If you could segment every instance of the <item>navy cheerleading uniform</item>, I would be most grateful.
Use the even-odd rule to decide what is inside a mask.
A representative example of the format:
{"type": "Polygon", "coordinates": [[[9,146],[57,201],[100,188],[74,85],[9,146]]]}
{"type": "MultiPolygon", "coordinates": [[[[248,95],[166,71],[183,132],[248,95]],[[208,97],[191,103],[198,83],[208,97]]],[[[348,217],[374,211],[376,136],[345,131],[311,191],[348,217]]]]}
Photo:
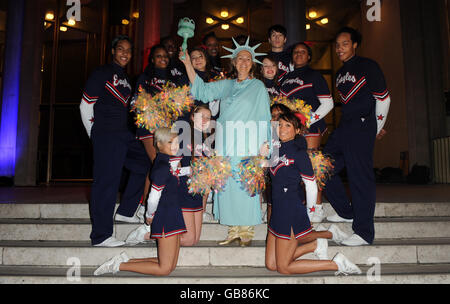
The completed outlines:
{"type": "Polygon", "coordinates": [[[170,163],[179,160],[179,158],[160,153],[158,153],[151,172],[152,190],[160,193],[159,201],[156,210],[151,227],[151,238],[162,238],[169,237],[187,232],[179,202],[180,197],[179,192],[180,180],[176,173],[172,168],[170,163]]]}
{"type": "Polygon", "coordinates": [[[80,107],[81,117],[88,134],[91,138],[93,146],[93,181],[90,205],[90,212],[92,223],[92,231],[90,236],[94,246],[101,243],[113,235],[113,217],[123,166],[130,170],[129,180],[116,213],[126,217],[133,217],[143,194],[145,180],[150,164],[142,143],[136,140],[135,133],[130,127],[131,116],[128,102],[131,98],[131,88],[128,77],[124,69],[115,63],[111,63],[101,67],[94,71],[86,83],[80,107]]]}
{"type": "Polygon", "coordinates": [[[280,86],[278,82],[274,79],[271,80],[266,78],[263,78],[263,81],[266,88],[271,99],[275,97],[281,96],[280,95],[280,86]]]}
{"type": "MultiPolygon", "coordinates": [[[[139,88],[143,89],[152,96],[153,96],[161,92],[165,86],[172,83],[171,78],[169,74],[171,72],[166,69],[162,69],[154,68],[153,72],[151,76],[144,72],[144,73],[139,76],[136,86],[136,93],[133,99],[132,104],[139,93],[139,88]]],[[[138,127],[136,132],[137,137],[140,141],[147,139],[153,139],[153,134],[149,131],[143,127],[138,127]]]]}
{"type": "Polygon", "coordinates": [[[307,213],[307,209],[303,202],[304,193],[302,188],[299,186],[302,179],[305,182],[307,198],[312,196],[310,194],[311,189],[314,190],[315,180],[314,172],[306,150],[299,147],[295,139],[288,142],[282,143],[279,152],[280,157],[278,157],[273,165],[270,169],[272,192],[272,213],[268,229],[275,237],[290,240],[292,231],[296,239],[304,237],[313,230],[307,213]]]}
{"type": "Polygon", "coordinates": [[[195,128],[194,131],[194,143],[198,143],[193,151],[191,143],[186,146],[189,151],[189,155],[184,155],[181,159],[181,169],[179,169],[180,175],[180,204],[183,212],[196,212],[203,211],[203,196],[199,194],[195,194],[189,193],[188,183],[191,163],[195,157],[208,157],[212,154],[208,146],[203,143],[203,133],[195,128]]]}
{"type": "Polygon", "coordinates": [[[327,128],[326,124],[323,118],[333,107],[332,97],[328,87],[327,83],[321,74],[317,71],[312,69],[310,69],[309,65],[296,69],[285,76],[281,82],[281,94],[292,100],[297,99],[305,101],[305,103],[312,107],[311,125],[304,137],[315,137],[323,135],[326,132],[327,128]],[[318,111],[319,107],[323,104],[327,105],[325,111],[318,111]]]}
{"type": "Polygon", "coordinates": [[[374,228],[374,218],[376,195],[375,177],[373,170],[373,152],[376,135],[382,129],[388,113],[390,98],[386,85],[384,75],[376,62],[371,59],[355,56],[345,62],[337,74],[336,83],[342,102],[342,116],[338,127],[330,137],[323,151],[328,154],[334,159],[334,175],[327,181],[325,189],[326,195],[331,204],[339,216],[346,219],[353,219],[353,231],[368,243],[373,243],[375,233],[374,228]],[[338,173],[346,166],[351,195],[351,204],[338,173]]]}
{"type": "Polygon", "coordinates": [[[288,51],[276,52],[270,51],[268,55],[273,57],[274,59],[278,61],[278,75],[276,76],[278,80],[279,81],[285,77],[292,69],[292,65],[291,62],[292,60],[291,55],[288,51]]]}

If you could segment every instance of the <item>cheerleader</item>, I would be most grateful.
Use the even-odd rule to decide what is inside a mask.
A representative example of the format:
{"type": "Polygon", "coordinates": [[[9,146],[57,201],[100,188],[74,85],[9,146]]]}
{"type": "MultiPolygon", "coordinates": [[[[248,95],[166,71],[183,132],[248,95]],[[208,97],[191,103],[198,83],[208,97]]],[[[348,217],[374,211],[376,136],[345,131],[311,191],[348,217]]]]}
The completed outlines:
{"type": "Polygon", "coordinates": [[[277,271],[282,274],[300,274],[328,270],[335,270],[339,273],[361,273],[361,270],[343,255],[338,253],[332,260],[328,260],[327,252],[328,244],[327,239],[331,239],[337,243],[348,237],[333,224],[326,232],[322,227],[314,232],[309,220],[306,208],[302,203],[303,191],[299,186],[301,179],[305,184],[307,201],[315,201],[317,193],[317,186],[310,160],[305,150],[300,150],[295,142],[295,138],[300,132],[301,121],[292,113],[280,115],[278,132],[281,143],[279,155],[270,168],[270,173],[272,180],[272,198],[273,202],[272,215],[268,227],[265,262],[268,269],[272,271],[277,271]],[[296,260],[300,257],[312,251],[321,260],[296,260]]]}
{"type": "Polygon", "coordinates": [[[262,80],[266,87],[269,94],[270,98],[276,97],[280,95],[278,79],[277,80],[278,68],[278,61],[272,56],[268,55],[263,59],[262,63],[263,63],[261,68],[262,80]]]}
{"type": "MultiPolygon", "coordinates": [[[[186,232],[186,228],[179,203],[179,192],[180,180],[172,168],[170,162],[177,153],[179,147],[177,133],[172,133],[170,128],[160,128],[154,133],[155,145],[158,152],[151,173],[152,187],[147,212],[147,223],[151,222],[151,237],[157,240],[158,256],[153,258],[137,259],[129,259],[126,253],[123,252],[109,260],[99,267],[94,273],[95,277],[106,273],[116,273],[120,271],[127,271],[150,275],[163,276],[169,275],[177,266],[180,245],[181,235],[186,232]]],[[[147,231],[150,231],[150,226],[146,225],[147,231]]]]}
{"type": "Polygon", "coordinates": [[[114,211],[123,167],[129,169],[131,174],[121,200],[121,203],[116,212],[115,219],[122,221],[134,221],[134,215],[141,197],[149,164],[141,143],[137,141],[130,127],[129,103],[132,89],[125,69],[132,58],[133,46],[129,36],[118,36],[112,43],[113,62],[96,69],[89,78],[85,86],[80,107],[80,114],[88,135],[92,139],[94,164],[93,173],[94,181],[92,187],[90,206],[90,211],[92,226],[92,231],[90,236],[92,245],[102,247],[117,247],[125,244],[113,237],[114,211]]]}
{"type": "Polygon", "coordinates": [[[204,144],[206,133],[209,129],[211,118],[211,112],[207,104],[202,104],[194,109],[190,118],[190,136],[188,146],[189,154],[181,157],[181,168],[178,170],[180,178],[180,203],[187,231],[181,238],[181,246],[194,246],[199,242],[202,229],[203,213],[206,209],[206,203],[209,193],[204,196],[197,194],[190,194],[187,182],[189,178],[191,162],[197,157],[207,157],[211,155],[211,151],[207,144],[204,144]]]}
{"type": "MultiPolygon", "coordinates": [[[[312,52],[309,46],[303,42],[293,45],[292,58],[295,69],[284,77],[281,83],[281,93],[289,99],[298,99],[303,100],[312,107],[311,122],[311,126],[304,135],[306,139],[309,150],[314,151],[319,149],[323,136],[327,130],[326,124],[323,118],[333,109],[334,103],[326,81],[320,73],[310,68],[309,64],[312,59],[312,52]]],[[[320,222],[324,219],[325,215],[323,210],[320,190],[317,201],[309,210],[310,217],[313,222],[320,222]]]]}
{"type": "Polygon", "coordinates": [[[209,32],[211,33],[206,34],[202,40],[202,42],[206,49],[208,56],[208,60],[211,64],[214,70],[218,73],[219,73],[223,72],[223,68],[219,52],[220,44],[219,46],[219,41],[214,32],[209,32]]]}
{"type": "Polygon", "coordinates": [[[374,218],[376,199],[376,187],[373,169],[373,156],[375,140],[382,138],[385,133],[384,127],[388,114],[391,101],[383,73],[378,64],[373,60],[355,55],[361,41],[361,36],[356,30],[348,27],[339,31],[336,40],[336,52],[343,65],[338,71],[336,77],[336,86],[342,101],[342,116],[338,127],[330,137],[324,149],[335,159],[335,175],[327,182],[325,190],[327,197],[337,214],[328,217],[327,220],[334,222],[353,222],[352,227],[355,233],[342,244],[352,246],[368,245],[372,243],[375,237],[374,218]],[[351,196],[351,202],[346,192],[338,173],[346,166],[351,196]]]}
{"type": "MultiPolygon", "coordinates": [[[[196,73],[204,82],[214,81],[214,78],[218,78],[221,74],[214,69],[209,61],[208,56],[204,48],[200,47],[196,47],[190,51],[191,60],[196,73]]],[[[212,115],[211,119],[216,121],[220,114],[220,100],[216,100],[208,104],[212,115]]],[[[203,104],[203,102],[195,100],[195,105],[198,106],[203,104]]],[[[188,79],[185,80],[188,82],[188,79]]]]}

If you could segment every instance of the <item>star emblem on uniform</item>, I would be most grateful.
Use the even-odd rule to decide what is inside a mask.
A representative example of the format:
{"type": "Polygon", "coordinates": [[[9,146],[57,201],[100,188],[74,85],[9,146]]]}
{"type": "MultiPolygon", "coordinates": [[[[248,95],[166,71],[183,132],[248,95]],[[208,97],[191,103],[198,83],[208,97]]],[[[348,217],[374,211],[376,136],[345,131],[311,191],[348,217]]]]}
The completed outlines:
{"type": "Polygon", "coordinates": [[[93,116],[89,121],[92,123],[94,123],[95,120],[93,116]]]}
{"type": "Polygon", "coordinates": [[[380,121],[384,119],[384,116],[383,115],[380,115],[376,117],[379,119],[377,120],[381,120],[380,121]]]}
{"type": "Polygon", "coordinates": [[[311,207],[313,208],[309,208],[309,209],[311,213],[316,211],[315,206],[311,207]]]}
{"type": "Polygon", "coordinates": [[[181,174],[181,170],[179,169],[178,169],[175,171],[175,175],[178,176],[181,174]]]}
{"type": "Polygon", "coordinates": [[[321,117],[317,114],[315,114],[314,118],[315,120],[319,120],[320,118],[321,117]]]}

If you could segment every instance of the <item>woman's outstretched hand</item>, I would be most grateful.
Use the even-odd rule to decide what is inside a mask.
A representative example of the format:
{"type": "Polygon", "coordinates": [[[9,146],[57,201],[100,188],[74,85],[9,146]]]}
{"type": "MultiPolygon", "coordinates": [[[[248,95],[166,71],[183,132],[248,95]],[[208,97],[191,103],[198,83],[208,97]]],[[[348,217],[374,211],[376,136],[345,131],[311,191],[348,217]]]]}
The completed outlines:
{"type": "Polygon", "coordinates": [[[192,64],[191,59],[187,50],[184,53],[183,51],[181,47],[180,46],[179,59],[185,66],[188,77],[191,84],[193,84],[195,80],[196,76],[196,73],[192,64]],[[183,57],[184,55],[184,59],[183,57]]]}
{"type": "Polygon", "coordinates": [[[181,47],[180,46],[179,59],[186,67],[189,65],[191,65],[191,60],[187,50],[184,53],[183,51],[181,47]],[[184,55],[184,60],[183,58],[184,55]]]}

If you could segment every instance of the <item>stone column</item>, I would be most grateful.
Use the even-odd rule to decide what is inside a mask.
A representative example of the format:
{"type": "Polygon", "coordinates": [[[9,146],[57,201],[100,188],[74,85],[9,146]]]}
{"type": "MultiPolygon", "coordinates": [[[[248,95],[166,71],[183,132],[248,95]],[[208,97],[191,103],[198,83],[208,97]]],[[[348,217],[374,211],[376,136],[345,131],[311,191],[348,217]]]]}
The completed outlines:
{"type": "Polygon", "coordinates": [[[43,24],[44,7],[41,1],[26,1],[24,17],[24,30],[22,48],[21,68],[19,105],[17,129],[15,182],[15,186],[31,186],[36,185],[37,173],[37,165],[39,125],[39,112],[40,100],[41,78],[42,45],[43,31],[43,27],[38,25],[43,24]]]}

